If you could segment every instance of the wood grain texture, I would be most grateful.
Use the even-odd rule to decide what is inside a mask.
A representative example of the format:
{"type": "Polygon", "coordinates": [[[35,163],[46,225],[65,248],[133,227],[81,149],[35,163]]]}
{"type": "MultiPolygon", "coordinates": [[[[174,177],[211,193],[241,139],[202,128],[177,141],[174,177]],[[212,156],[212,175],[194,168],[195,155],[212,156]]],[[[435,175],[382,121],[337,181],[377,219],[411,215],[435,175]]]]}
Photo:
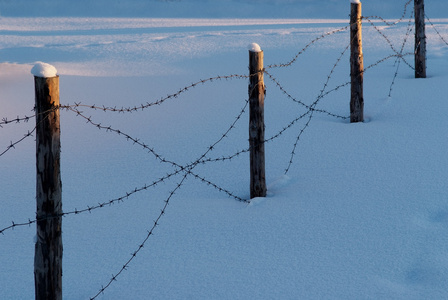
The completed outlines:
{"type": "Polygon", "coordinates": [[[60,131],[59,98],[59,77],[43,78],[35,76],[36,116],[36,169],[37,173],[36,184],[36,231],[37,238],[35,246],[34,274],[35,280],[35,300],[57,300],[62,299],[62,232],[61,227],[62,219],[60,215],[62,211],[62,189],[60,169],[60,131]]]}
{"type": "Polygon", "coordinates": [[[362,4],[351,3],[350,28],[350,36],[351,42],[350,46],[351,50],[350,61],[351,89],[350,112],[350,123],[359,122],[363,122],[364,118],[363,115],[364,106],[363,89],[363,76],[364,70],[362,44],[362,25],[361,18],[362,4]]]}
{"type": "Polygon", "coordinates": [[[249,67],[250,75],[249,84],[249,133],[250,155],[250,198],[261,197],[265,197],[267,192],[265,176],[265,135],[264,112],[265,89],[263,71],[263,52],[255,52],[249,51],[249,67]]]}

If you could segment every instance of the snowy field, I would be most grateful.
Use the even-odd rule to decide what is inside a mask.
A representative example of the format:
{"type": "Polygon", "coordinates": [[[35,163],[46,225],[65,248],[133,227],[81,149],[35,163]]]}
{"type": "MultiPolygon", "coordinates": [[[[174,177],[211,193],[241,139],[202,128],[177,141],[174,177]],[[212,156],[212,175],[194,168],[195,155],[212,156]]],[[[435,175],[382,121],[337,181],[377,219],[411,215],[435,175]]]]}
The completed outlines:
{"type": "MultiPolygon", "coordinates": [[[[375,27],[364,20],[364,65],[369,67],[364,76],[365,122],[358,124],[317,111],[296,120],[308,110],[290,98],[310,105],[324,93],[316,108],[346,118],[349,114],[349,51],[349,31],[341,31],[309,44],[318,37],[348,25],[344,17],[327,19],[105,18],[79,17],[0,17],[0,117],[10,119],[33,115],[34,91],[31,69],[36,60],[54,64],[60,76],[61,105],[83,104],[112,107],[133,107],[163,99],[200,80],[208,80],[156,106],[130,113],[105,112],[80,106],[83,116],[137,138],[167,160],[184,166],[196,161],[234,124],[234,128],[205,156],[212,161],[194,166],[193,172],[205,180],[181,173],[109,206],[63,218],[63,299],[88,299],[95,296],[122,268],[145,239],[168,199],[169,205],[153,233],[131,263],[97,299],[448,299],[448,100],[448,46],[429,23],[427,29],[428,79],[414,79],[412,54],[399,63],[395,57],[377,63],[401,49],[408,30],[409,13],[396,27],[375,21],[375,27]],[[257,42],[264,51],[265,67],[288,62],[306,47],[290,67],[266,69],[292,97],[287,97],[273,80],[265,75],[267,90],[265,106],[266,138],[276,137],[266,144],[266,172],[269,196],[246,203],[234,198],[249,199],[249,174],[248,139],[247,78],[216,79],[209,83],[208,77],[248,74],[248,43],[257,42]]],[[[121,135],[96,128],[70,110],[61,110],[63,210],[69,213],[116,199],[174,172],[176,168],[157,159],[152,153],[121,135]]],[[[0,157],[1,206],[0,229],[35,218],[35,141],[31,136],[0,157]]],[[[0,237],[0,299],[32,299],[34,295],[33,269],[35,224],[3,231],[0,237]]],[[[0,153],[34,128],[34,117],[28,122],[3,124],[0,128],[0,153]]],[[[448,19],[432,19],[436,29],[448,41],[448,19]]],[[[412,33],[404,46],[403,53],[413,52],[412,33]]]]}

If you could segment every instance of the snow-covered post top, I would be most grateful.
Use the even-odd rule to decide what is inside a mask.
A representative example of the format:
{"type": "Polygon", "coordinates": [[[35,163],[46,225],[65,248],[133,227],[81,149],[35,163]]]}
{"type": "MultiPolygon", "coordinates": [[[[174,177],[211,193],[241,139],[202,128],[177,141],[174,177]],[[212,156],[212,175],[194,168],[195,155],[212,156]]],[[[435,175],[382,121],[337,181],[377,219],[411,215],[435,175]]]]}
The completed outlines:
{"type": "Polygon", "coordinates": [[[56,77],[57,75],[57,71],[55,67],[49,64],[42,62],[36,62],[32,69],[31,70],[31,74],[35,76],[36,77],[47,78],[56,77]]]}
{"type": "Polygon", "coordinates": [[[260,47],[257,43],[251,43],[250,45],[249,43],[248,49],[249,51],[254,52],[262,52],[261,48],[260,47]]]}
{"type": "Polygon", "coordinates": [[[350,0],[350,3],[353,4],[361,4],[360,0],[350,0]]]}

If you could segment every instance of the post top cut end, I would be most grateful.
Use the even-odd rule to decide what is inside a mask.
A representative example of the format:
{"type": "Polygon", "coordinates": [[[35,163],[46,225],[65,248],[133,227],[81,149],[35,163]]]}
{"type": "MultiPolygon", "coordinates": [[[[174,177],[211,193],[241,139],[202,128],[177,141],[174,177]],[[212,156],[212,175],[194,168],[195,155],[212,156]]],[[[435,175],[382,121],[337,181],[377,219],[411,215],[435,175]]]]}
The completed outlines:
{"type": "Polygon", "coordinates": [[[361,4],[360,0],[350,0],[350,3],[355,4],[361,4]]]}
{"type": "Polygon", "coordinates": [[[254,52],[260,52],[262,51],[260,47],[257,43],[251,43],[248,47],[249,51],[254,52]]]}
{"type": "Polygon", "coordinates": [[[55,67],[49,64],[41,62],[36,62],[32,69],[31,70],[31,74],[35,76],[36,77],[40,77],[47,78],[56,77],[57,75],[57,71],[55,67]]]}

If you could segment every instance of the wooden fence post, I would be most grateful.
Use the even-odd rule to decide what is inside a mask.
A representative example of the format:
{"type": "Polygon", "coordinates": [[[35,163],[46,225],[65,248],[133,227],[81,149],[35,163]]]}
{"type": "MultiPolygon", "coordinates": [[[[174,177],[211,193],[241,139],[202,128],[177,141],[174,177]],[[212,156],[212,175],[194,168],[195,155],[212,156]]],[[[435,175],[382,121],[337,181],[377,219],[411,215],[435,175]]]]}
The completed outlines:
{"type": "Polygon", "coordinates": [[[36,136],[36,169],[37,173],[36,184],[36,227],[37,231],[36,237],[34,267],[35,289],[35,300],[62,300],[62,233],[61,229],[62,217],[62,200],[60,166],[60,136],[59,91],[59,77],[51,72],[52,68],[56,71],[52,66],[42,63],[34,65],[32,72],[34,74],[35,92],[36,136]],[[49,74],[55,76],[45,77],[49,74]]]}
{"type": "Polygon", "coordinates": [[[261,197],[265,197],[267,191],[265,177],[265,150],[264,146],[265,142],[264,107],[265,90],[263,68],[263,52],[257,44],[251,44],[249,50],[249,72],[250,76],[249,81],[249,133],[250,155],[250,198],[261,197]]]}
{"type": "Polygon", "coordinates": [[[414,0],[415,25],[415,78],[426,78],[426,47],[425,24],[424,0],[414,0]]]}
{"type": "Polygon", "coordinates": [[[350,41],[351,52],[350,61],[351,89],[350,112],[350,122],[363,122],[364,99],[363,96],[363,76],[364,68],[363,64],[362,41],[362,23],[361,19],[362,3],[358,0],[350,0],[351,4],[350,25],[350,41]]]}

